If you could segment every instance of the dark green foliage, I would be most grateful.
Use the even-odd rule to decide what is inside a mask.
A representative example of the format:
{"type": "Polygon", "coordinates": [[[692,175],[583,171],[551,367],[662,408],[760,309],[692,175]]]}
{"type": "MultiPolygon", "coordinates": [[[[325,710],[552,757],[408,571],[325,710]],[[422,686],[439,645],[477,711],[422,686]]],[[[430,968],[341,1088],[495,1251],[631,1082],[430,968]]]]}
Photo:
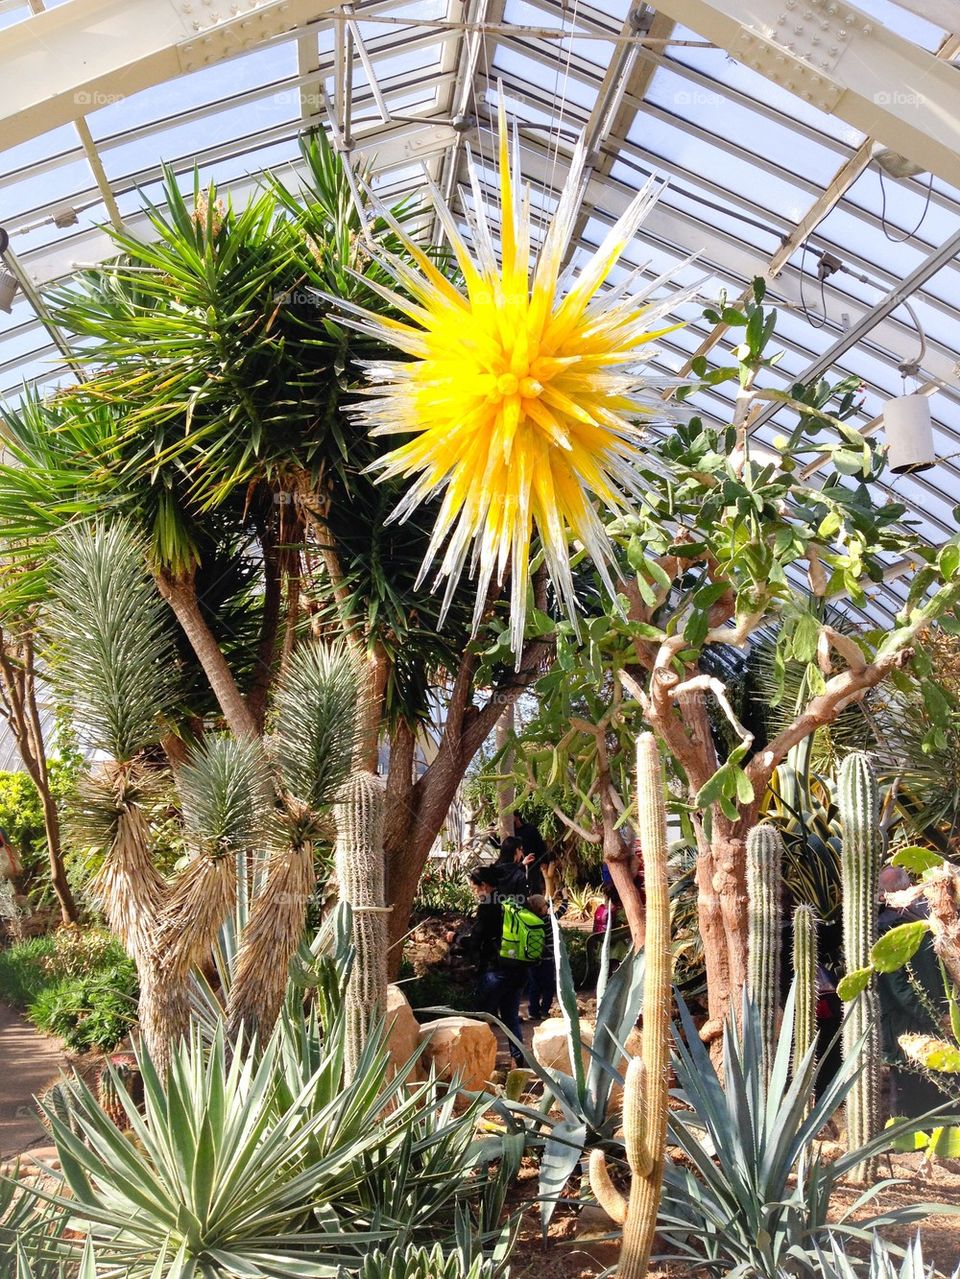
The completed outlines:
{"type": "Polygon", "coordinates": [[[27,1010],[30,1019],[42,1030],[62,1039],[68,1051],[80,1053],[94,1049],[108,1050],[116,1046],[133,1029],[137,1016],[137,982],[135,972],[128,968],[117,967],[86,977],[68,979],[42,990],[27,1010]]]}
{"type": "Polygon", "coordinates": [[[68,1050],[81,1053],[93,1049],[109,1051],[127,1036],[136,1018],[137,984],[135,967],[117,942],[104,933],[65,930],[58,934],[24,941],[0,951],[0,998],[23,1011],[39,1029],[63,1039],[68,1050]]]}
{"type": "MultiPolygon", "coordinates": [[[[415,975],[409,961],[404,961],[400,974],[400,985],[415,1013],[420,1009],[444,1007],[460,1012],[470,1012],[476,1008],[476,1000],[474,990],[475,980],[472,974],[455,973],[441,968],[428,968],[419,975],[415,975]]],[[[434,1014],[422,1013],[419,1020],[429,1020],[434,1014]]]]}

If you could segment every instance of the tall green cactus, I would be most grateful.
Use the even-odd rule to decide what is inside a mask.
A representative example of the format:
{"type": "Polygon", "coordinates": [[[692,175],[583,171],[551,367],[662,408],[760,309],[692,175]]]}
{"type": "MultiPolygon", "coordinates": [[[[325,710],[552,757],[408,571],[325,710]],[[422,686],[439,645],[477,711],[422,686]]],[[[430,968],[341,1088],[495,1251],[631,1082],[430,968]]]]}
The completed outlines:
{"type": "Polygon", "coordinates": [[[623,1103],[624,1139],[632,1180],[628,1199],[613,1185],[603,1152],[595,1148],[590,1157],[590,1183],[597,1200],[624,1229],[618,1272],[620,1279],[643,1279],[647,1271],[661,1196],[666,1139],[670,1034],[672,961],[667,866],[668,848],[663,771],[655,736],[645,732],[637,741],[637,794],[638,826],[647,895],[643,1019],[640,1057],[634,1057],[628,1064],[623,1103]]]}
{"type": "Polygon", "coordinates": [[[793,915],[792,960],[796,990],[794,1014],[793,1064],[795,1074],[812,1045],[816,1035],[817,979],[818,956],[817,945],[817,922],[813,909],[807,905],[799,905],[793,915]]]}
{"type": "Polygon", "coordinates": [[[348,1080],[353,1077],[372,1023],[385,1012],[387,989],[387,916],[389,909],[385,904],[383,833],[385,786],[383,780],[368,772],[358,771],[350,775],[341,790],[334,808],[336,827],[335,864],[341,899],[350,905],[353,918],[354,961],[345,996],[347,1027],[345,1046],[345,1069],[348,1080]]]}
{"type": "Polygon", "coordinates": [[[749,908],[748,927],[748,993],[759,1014],[764,1060],[764,1073],[769,1075],[776,1049],[780,1003],[781,913],[783,845],[778,831],[771,824],[760,824],[749,832],[746,847],[749,908]]]}
{"type": "MultiPolygon", "coordinates": [[[[875,775],[866,754],[853,753],[844,760],[839,773],[838,793],[842,832],[843,940],[846,970],[850,972],[870,967],[870,952],[877,939],[878,885],[882,848],[878,789],[875,775]]],[[[844,1060],[850,1060],[858,1051],[862,1054],[860,1071],[846,1100],[846,1121],[848,1148],[852,1150],[863,1146],[879,1131],[880,1053],[878,1030],[878,1002],[875,978],[872,974],[866,988],[851,1002],[843,1025],[842,1044],[844,1060]]],[[[852,1176],[862,1184],[874,1180],[876,1160],[869,1160],[858,1166],[852,1176]]]]}

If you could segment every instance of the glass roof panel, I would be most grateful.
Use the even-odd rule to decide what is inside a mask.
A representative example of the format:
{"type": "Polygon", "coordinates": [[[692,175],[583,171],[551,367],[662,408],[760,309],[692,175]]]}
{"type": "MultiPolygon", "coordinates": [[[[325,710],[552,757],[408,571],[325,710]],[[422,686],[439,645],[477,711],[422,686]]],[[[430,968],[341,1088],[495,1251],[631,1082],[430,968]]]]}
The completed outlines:
{"type": "Polygon", "coordinates": [[[170,126],[171,122],[197,108],[222,102],[245,92],[295,76],[297,72],[297,49],[294,41],[279,41],[225,62],[210,66],[103,105],[90,112],[87,118],[94,137],[98,142],[136,130],[143,136],[170,126]]]}
{"type": "MultiPolygon", "coordinates": [[[[647,262],[648,276],[669,271],[671,289],[704,276],[703,294],[737,296],[815,205],[864,135],[778,87],[679,24],[673,28],[677,42],[628,60],[630,80],[623,97],[614,83],[605,102],[598,98],[632,0],[570,4],[565,0],[508,0],[495,18],[515,30],[488,32],[469,59],[460,0],[362,0],[352,22],[391,114],[435,117],[439,125],[464,106],[480,124],[465,139],[479,161],[495,221],[497,176],[489,161],[500,76],[509,115],[523,124],[521,159],[525,171],[548,180],[534,189],[533,208],[546,214],[555,207],[575,134],[588,123],[598,144],[573,259],[582,260],[650,171],[670,178],[660,204],[614,274],[647,262]],[[700,249],[701,262],[683,265],[687,252],[700,249]],[[563,30],[564,40],[544,38],[544,29],[563,30]],[[457,98],[456,78],[474,72],[457,98]],[[442,31],[429,23],[449,19],[442,31]]],[[[192,184],[192,162],[243,200],[268,167],[293,175],[304,88],[313,120],[323,119],[322,86],[331,104],[337,97],[338,20],[327,18],[224,62],[115,101],[92,101],[86,117],[123,218],[144,234],[143,200],[160,200],[159,164],[172,160],[184,191],[192,184]]],[[[960,193],[937,177],[927,206],[928,177],[882,183],[872,164],[819,220],[805,254],[792,239],[768,295],[780,305],[781,365],[764,376],[770,386],[798,377],[960,226],[960,193]],[[816,269],[823,251],[835,252],[843,266],[820,287],[816,269]]],[[[0,196],[20,262],[44,279],[109,252],[109,242],[97,228],[109,214],[74,127],[66,125],[0,154],[0,196]],[[51,216],[69,203],[79,211],[75,225],[56,227],[51,216]]],[[[924,512],[924,530],[937,541],[953,526],[949,507],[960,492],[960,392],[952,369],[960,324],[960,270],[948,264],[922,285],[911,302],[928,340],[927,359],[949,385],[930,399],[943,461],[933,474],[895,480],[896,491],[924,512]]],[[[376,162],[375,185],[388,200],[423,187],[419,142],[434,178],[444,175],[444,137],[397,120],[384,121],[356,40],[347,80],[355,145],[376,162]]],[[[852,373],[866,382],[858,423],[868,425],[902,384],[896,365],[920,347],[913,320],[902,306],[837,360],[829,376],[852,373]]],[[[63,378],[61,358],[19,294],[10,316],[0,312],[0,389],[8,393],[22,377],[63,378]]],[[[856,0],[886,28],[930,51],[942,43],[943,31],[888,0],[856,0]]],[[[658,344],[657,368],[677,371],[712,333],[696,302],[684,308],[687,325],[658,344]]],[[[693,406],[716,421],[729,416],[734,388],[723,384],[692,396],[693,406]]],[[[27,17],[28,5],[0,0],[0,27],[27,17]]],[[[733,330],[714,345],[710,360],[724,363],[737,336],[733,330]]],[[[894,607],[903,584],[889,584],[872,612],[894,607]]],[[[760,426],[759,438],[769,441],[782,425],[783,415],[760,426]]]]}

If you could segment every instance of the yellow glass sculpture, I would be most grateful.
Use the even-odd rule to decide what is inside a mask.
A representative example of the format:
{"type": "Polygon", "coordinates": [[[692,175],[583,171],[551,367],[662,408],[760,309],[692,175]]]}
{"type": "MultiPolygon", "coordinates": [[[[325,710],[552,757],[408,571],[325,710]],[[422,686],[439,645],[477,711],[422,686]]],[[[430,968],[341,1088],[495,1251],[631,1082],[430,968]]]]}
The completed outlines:
{"type": "Polygon", "coordinates": [[[510,574],[512,647],[519,655],[526,618],[533,532],[537,532],[548,571],[568,616],[575,620],[575,597],[570,563],[571,545],[585,548],[611,592],[613,555],[597,505],[622,513],[638,489],[634,467],[643,450],[637,418],[664,411],[662,400],[645,400],[638,364],[640,349],[677,325],[654,330],[653,324],[696,289],[652,302],[668,277],[648,280],[640,267],[615,288],[602,287],[660,192],[652,179],[640,190],[590,259],[577,270],[563,269],[581,199],[585,155],[580,144],[535,265],[531,264],[531,211],[529,190],[518,200],[520,165],[516,133],[511,158],[503,104],[499,115],[500,257],[494,250],[494,228],[471,157],[468,162],[474,209],[466,214],[473,244],[472,253],[440,193],[431,185],[431,196],[462,276],[462,288],[449,279],[386,211],[378,209],[404,243],[410,262],[371,246],[404,292],[376,289],[405,319],[392,319],[346,304],[346,322],[405,353],[409,360],[372,362],[366,370],[373,386],[357,412],[374,435],[407,435],[412,437],[374,463],[382,477],[414,478],[392,518],[403,518],[441,490],[443,497],[420,577],[437,565],[437,584],[446,579],[445,613],[467,562],[478,579],[474,626],[483,614],[491,584],[510,574]]]}

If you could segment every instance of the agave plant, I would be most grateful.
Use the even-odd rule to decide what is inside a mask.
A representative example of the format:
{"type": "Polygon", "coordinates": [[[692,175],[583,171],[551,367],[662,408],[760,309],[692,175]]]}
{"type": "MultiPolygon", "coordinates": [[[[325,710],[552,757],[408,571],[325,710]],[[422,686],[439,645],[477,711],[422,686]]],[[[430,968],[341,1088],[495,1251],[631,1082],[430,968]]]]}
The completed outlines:
{"type": "Polygon", "coordinates": [[[562,1191],[590,1148],[601,1145],[614,1151],[623,1150],[615,1135],[620,1123],[619,1111],[610,1103],[613,1088],[625,1080],[617,1064],[623,1060],[623,1046],[631,1030],[635,1028],[642,1006],[644,962],[643,953],[630,950],[614,973],[610,975],[610,929],[604,939],[597,993],[596,1017],[592,1046],[584,1043],[573,978],[563,936],[555,917],[551,915],[556,956],[558,997],[564,1017],[571,1072],[542,1067],[523,1045],[528,1065],[544,1085],[544,1098],[539,1110],[513,1102],[505,1103],[511,1114],[532,1122],[533,1139],[542,1146],[539,1184],[542,1226],[547,1230],[562,1191]],[[583,1053],[588,1053],[588,1065],[584,1068],[583,1053]]]}
{"type": "Polygon", "coordinates": [[[852,1168],[890,1148],[897,1138],[923,1126],[923,1120],[906,1120],[890,1127],[859,1150],[848,1151],[832,1163],[823,1159],[815,1142],[818,1134],[849,1093],[860,1067],[855,1057],[823,1086],[820,1097],[810,1106],[818,1071],[815,1045],[791,1071],[794,990],[785,1009],[768,1084],[764,1080],[760,1027],[756,1009],[745,998],[740,1027],[731,1015],[724,1028],[722,1079],[718,1076],[687,1009],[681,1004],[674,1059],[679,1106],[670,1113],[671,1142],[684,1151],[684,1164],[668,1164],[658,1229],[666,1248],[664,1259],[692,1261],[714,1276],[761,1276],[765,1279],[818,1272],[818,1249],[829,1248],[831,1239],[869,1241],[880,1226],[920,1220],[933,1208],[923,1203],[870,1216],[863,1213],[879,1186],[868,1188],[838,1212],[832,1202],[834,1191],[852,1168]]]}
{"type": "Polygon", "coordinates": [[[359,1270],[354,1272],[342,1270],[337,1279],[403,1279],[495,1279],[503,1273],[502,1262],[476,1254],[470,1243],[468,1234],[465,1247],[447,1253],[437,1244],[431,1249],[420,1247],[397,1248],[386,1252],[378,1250],[365,1258],[359,1270]]]}
{"type": "MultiPolygon", "coordinates": [[[[413,1059],[394,1073],[381,1025],[373,1029],[354,1077],[346,1079],[342,967],[349,964],[349,912],[342,907],[324,934],[333,952],[316,956],[304,972],[319,994],[328,985],[331,998],[317,998],[309,1015],[303,1012],[303,986],[294,986],[288,1009],[262,1049],[242,1037],[229,1054],[221,1017],[209,1038],[198,1029],[173,1051],[165,1085],[146,1051],[138,1054],[145,1090],[141,1109],[123,1089],[118,1092],[130,1131],[121,1133],[79,1077],[67,1084],[65,1105],[45,1109],[60,1161],[59,1188],[37,1192],[27,1187],[0,1221],[10,1220],[35,1267],[78,1255],[67,1243],[52,1252],[37,1209],[40,1194],[95,1245],[103,1279],[171,1279],[202,1274],[209,1279],[328,1275],[340,1265],[354,1270],[375,1243],[387,1250],[434,1243],[461,1251],[470,1235],[476,1256],[501,1257],[505,1246],[501,1220],[507,1187],[518,1169],[524,1142],[522,1128],[477,1138],[478,1120],[492,1099],[477,1095],[461,1114],[454,1094],[434,1078],[412,1083],[413,1059]]],[[[60,1279],[55,1269],[38,1271],[37,1279],[60,1279]]]]}
{"type": "Polygon", "coordinates": [[[870,1248],[869,1268],[867,1272],[847,1254],[836,1239],[831,1239],[829,1249],[817,1247],[817,1273],[824,1279],[934,1279],[937,1273],[935,1265],[924,1260],[920,1236],[918,1233],[905,1250],[888,1245],[878,1236],[874,1236],[870,1248]]]}

